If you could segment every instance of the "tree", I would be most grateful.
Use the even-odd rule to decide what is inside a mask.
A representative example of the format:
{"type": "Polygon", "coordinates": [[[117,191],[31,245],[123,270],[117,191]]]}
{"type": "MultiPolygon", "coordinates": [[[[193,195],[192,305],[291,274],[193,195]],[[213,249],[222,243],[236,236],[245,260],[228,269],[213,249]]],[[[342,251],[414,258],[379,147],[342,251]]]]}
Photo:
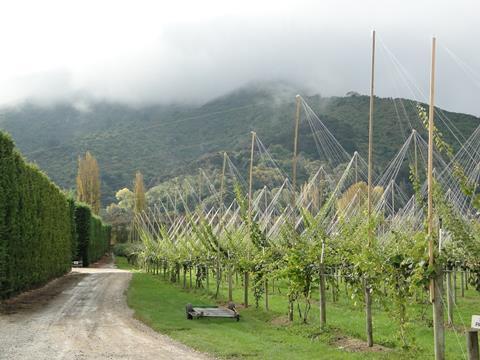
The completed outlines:
{"type": "Polygon", "coordinates": [[[118,201],[118,207],[125,209],[133,210],[134,206],[134,195],[132,191],[127,188],[123,188],[123,189],[118,190],[115,196],[118,201]]]}
{"type": "MultiPolygon", "coordinates": [[[[367,194],[368,186],[364,181],[355,183],[348,188],[340,197],[337,201],[337,208],[339,212],[343,214],[348,210],[350,206],[356,208],[360,209],[365,206],[367,199],[367,194]]],[[[384,191],[382,187],[376,186],[372,189],[373,201],[374,204],[379,201],[384,191]]]]}
{"type": "Polygon", "coordinates": [[[98,164],[94,156],[87,150],[85,157],[79,157],[78,164],[78,173],[76,181],[77,185],[77,200],[84,202],[90,205],[94,213],[98,214],[101,206],[100,183],[100,176],[98,164]]]}
{"type": "Polygon", "coordinates": [[[135,178],[134,187],[134,211],[137,215],[146,209],[146,204],[145,189],[144,185],[143,176],[140,171],[137,171],[135,178]]]}

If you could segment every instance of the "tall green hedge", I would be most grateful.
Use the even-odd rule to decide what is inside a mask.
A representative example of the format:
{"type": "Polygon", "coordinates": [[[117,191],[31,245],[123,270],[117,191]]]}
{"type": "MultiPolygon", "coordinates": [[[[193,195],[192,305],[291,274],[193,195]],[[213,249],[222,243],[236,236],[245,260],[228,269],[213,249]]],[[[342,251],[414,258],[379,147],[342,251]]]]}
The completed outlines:
{"type": "Polygon", "coordinates": [[[87,266],[102,257],[108,251],[110,244],[111,227],[103,223],[100,218],[93,214],[89,206],[84,204],[77,203],[75,210],[76,227],[78,246],[78,256],[83,262],[83,266],[87,266]]]}
{"type": "Polygon", "coordinates": [[[19,153],[15,151],[13,141],[6,135],[0,132],[0,298],[3,298],[66,273],[71,268],[72,220],[72,214],[66,196],[39,170],[34,166],[25,162],[19,153]]]}
{"type": "Polygon", "coordinates": [[[105,254],[108,249],[110,241],[110,226],[103,224],[100,218],[92,214],[90,208],[86,205],[76,203],[73,199],[69,198],[36,167],[25,162],[19,153],[15,150],[13,142],[10,137],[0,131],[0,298],[6,298],[21,291],[46,282],[51,279],[62,275],[70,270],[72,259],[83,258],[84,267],[95,261],[105,254]]]}

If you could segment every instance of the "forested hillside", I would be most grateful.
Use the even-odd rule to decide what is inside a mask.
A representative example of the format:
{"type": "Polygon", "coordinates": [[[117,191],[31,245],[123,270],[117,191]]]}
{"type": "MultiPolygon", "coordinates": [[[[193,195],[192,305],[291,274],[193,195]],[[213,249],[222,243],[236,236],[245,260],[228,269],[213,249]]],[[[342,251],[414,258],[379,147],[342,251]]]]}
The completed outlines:
{"type": "MultiPolygon", "coordinates": [[[[148,188],[175,175],[198,172],[198,167],[212,165],[221,167],[220,151],[236,152],[241,167],[249,145],[251,130],[255,130],[265,146],[271,146],[275,157],[280,160],[290,159],[293,145],[293,134],[296,88],[283,83],[270,83],[245,87],[203,105],[196,106],[176,105],[151,105],[133,107],[122,104],[88,101],[42,106],[27,103],[14,107],[2,108],[0,118],[0,127],[10,132],[17,145],[29,160],[36,162],[59,185],[66,188],[74,188],[77,157],[88,149],[98,158],[102,176],[104,204],[111,201],[117,189],[130,185],[136,170],[143,172],[148,188]]],[[[348,152],[366,154],[369,97],[351,93],[344,97],[302,96],[348,152]]],[[[375,102],[375,153],[378,168],[385,165],[398,150],[412,127],[423,132],[423,126],[418,119],[415,101],[401,99],[377,98],[375,102]]],[[[449,143],[458,149],[458,144],[441,119],[445,116],[450,120],[446,122],[457,137],[468,137],[480,122],[479,118],[459,113],[439,112],[437,124],[449,143]]],[[[300,128],[300,150],[306,158],[316,159],[317,151],[308,122],[302,121],[300,128]]]]}

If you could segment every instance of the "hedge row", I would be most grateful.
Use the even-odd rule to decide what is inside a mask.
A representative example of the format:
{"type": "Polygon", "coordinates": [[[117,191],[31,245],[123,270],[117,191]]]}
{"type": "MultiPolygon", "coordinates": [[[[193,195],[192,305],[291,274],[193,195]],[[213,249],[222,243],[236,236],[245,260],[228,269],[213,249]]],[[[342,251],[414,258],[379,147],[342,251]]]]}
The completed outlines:
{"type": "Polygon", "coordinates": [[[71,225],[71,212],[65,195],[40,171],[34,166],[25,162],[19,153],[15,151],[12,140],[6,135],[0,132],[0,297],[5,297],[66,273],[71,268],[71,246],[72,240],[71,225]]]}
{"type": "Polygon", "coordinates": [[[83,266],[87,266],[100,258],[105,254],[109,247],[110,243],[111,227],[103,223],[100,218],[93,214],[89,206],[84,204],[76,204],[75,215],[78,246],[78,258],[83,261],[83,266]]]}
{"type": "Polygon", "coordinates": [[[62,275],[70,270],[72,260],[79,255],[86,259],[86,265],[102,256],[108,248],[110,232],[109,227],[104,225],[98,217],[92,215],[90,210],[86,205],[78,204],[71,200],[36,167],[25,162],[20,154],[15,149],[11,138],[0,131],[0,298],[5,298],[24,290],[46,282],[51,279],[62,275]]]}

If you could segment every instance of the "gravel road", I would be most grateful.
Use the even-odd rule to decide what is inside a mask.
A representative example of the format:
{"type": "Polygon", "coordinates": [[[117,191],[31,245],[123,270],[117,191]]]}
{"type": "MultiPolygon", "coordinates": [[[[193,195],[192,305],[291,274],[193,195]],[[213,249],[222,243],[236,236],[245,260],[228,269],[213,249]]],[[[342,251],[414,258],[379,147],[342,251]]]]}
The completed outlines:
{"type": "Polygon", "coordinates": [[[44,287],[21,295],[7,302],[1,304],[0,315],[0,359],[29,359],[36,360],[73,359],[77,360],[104,359],[208,359],[205,355],[199,353],[155,332],[132,317],[132,312],[126,305],[125,291],[132,276],[130,272],[112,268],[111,263],[99,268],[86,268],[76,269],[67,275],[50,283],[44,287]]]}

